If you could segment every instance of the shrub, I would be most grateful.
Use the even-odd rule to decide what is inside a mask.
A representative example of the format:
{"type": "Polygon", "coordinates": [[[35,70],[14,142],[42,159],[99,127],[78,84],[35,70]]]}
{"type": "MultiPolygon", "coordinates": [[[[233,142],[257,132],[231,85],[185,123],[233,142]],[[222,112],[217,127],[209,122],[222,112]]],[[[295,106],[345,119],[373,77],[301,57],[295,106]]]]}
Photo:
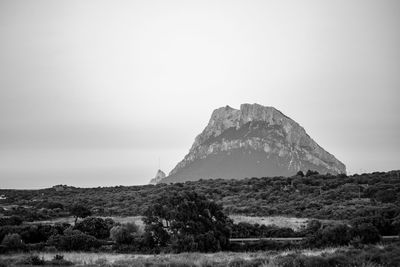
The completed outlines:
{"type": "Polygon", "coordinates": [[[101,218],[93,217],[88,217],[77,223],[76,224],[74,228],[84,233],[95,237],[99,239],[103,239],[108,238],[110,233],[109,230],[109,226],[105,220],[101,218]]]}
{"type": "Polygon", "coordinates": [[[274,225],[270,225],[266,226],[267,225],[252,224],[245,222],[240,222],[237,224],[232,224],[232,232],[231,236],[234,238],[238,238],[259,237],[295,237],[296,233],[290,228],[282,228],[274,225]]]}
{"type": "Polygon", "coordinates": [[[27,257],[26,258],[19,262],[19,264],[26,265],[45,265],[45,260],[37,255],[31,255],[27,257]]]}
{"type": "Polygon", "coordinates": [[[70,209],[70,214],[74,216],[75,218],[75,225],[78,219],[79,218],[85,218],[92,215],[90,209],[85,206],[77,204],[74,204],[70,209]]]}
{"type": "Polygon", "coordinates": [[[352,229],[352,235],[355,237],[359,237],[360,239],[359,241],[364,244],[375,243],[379,242],[381,238],[377,229],[372,224],[364,223],[363,223],[352,229]]]}
{"type": "Polygon", "coordinates": [[[312,220],[308,222],[307,225],[305,232],[307,233],[311,233],[311,234],[316,232],[321,229],[322,225],[320,221],[318,220],[312,220]]]}
{"type": "Polygon", "coordinates": [[[320,173],[318,171],[308,170],[305,175],[307,177],[315,175],[318,175],[320,173]]]}
{"type": "Polygon", "coordinates": [[[329,246],[337,246],[348,245],[352,237],[350,229],[347,225],[341,224],[332,226],[328,226],[319,230],[313,234],[307,237],[306,242],[310,246],[314,247],[329,246]]]}
{"type": "Polygon", "coordinates": [[[7,234],[2,241],[2,243],[1,244],[7,248],[5,249],[14,250],[19,250],[24,248],[25,246],[24,241],[23,243],[21,236],[18,234],[14,233],[12,234],[7,234]]]}
{"type": "Polygon", "coordinates": [[[23,221],[21,217],[20,216],[12,215],[14,216],[6,217],[1,217],[0,220],[0,226],[13,225],[21,225],[23,221]]]}
{"type": "Polygon", "coordinates": [[[115,226],[110,230],[110,238],[118,244],[131,244],[133,240],[135,235],[138,231],[138,229],[139,229],[137,225],[133,223],[126,223],[126,224],[115,226]]]}
{"type": "Polygon", "coordinates": [[[73,250],[78,251],[87,251],[93,248],[99,248],[102,244],[96,238],[90,235],[85,234],[78,230],[67,229],[64,233],[64,235],[55,235],[50,237],[48,241],[48,245],[53,246],[60,250],[73,251],[73,250]]]}

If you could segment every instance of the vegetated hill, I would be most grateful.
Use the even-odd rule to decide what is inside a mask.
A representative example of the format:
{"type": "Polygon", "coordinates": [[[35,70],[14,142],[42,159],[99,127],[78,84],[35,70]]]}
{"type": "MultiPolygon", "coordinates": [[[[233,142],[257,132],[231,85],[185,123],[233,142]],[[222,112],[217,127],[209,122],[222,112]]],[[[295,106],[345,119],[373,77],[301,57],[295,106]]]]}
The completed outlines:
{"type": "Polygon", "coordinates": [[[181,182],[194,180],[215,178],[234,179],[241,179],[245,177],[282,176],[291,176],[301,170],[305,171],[309,169],[316,170],[320,173],[330,173],[335,174],[346,173],[346,166],[317,144],[298,123],[288,117],[273,107],[267,107],[256,104],[242,104],[239,111],[228,106],[217,109],[212,113],[210,120],[203,132],[197,136],[189,152],[182,161],[178,163],[168,176],[160,180],[161,183],[181,182]]]}
{"type": "MultiPolygon", "coordinates": [[[[182,183],[135,186],[126,186],[87,188],[78,188],[62,186],[38,190],[0,190],[0,195],[5,195],[6,199],[0,200],[1,206],[13,205],[26,206],[26,212],[40,212],[47,216],[56,217],[60,210],[65,210],[74,203],[82,204],[92,208],[95,214],[103,216],[116,215],[125,216],[142,215],[148,206],[157,196],[166,191],[194,190],[223,205],[225,211],[231,214],[266,216],[271,215],[284,215],[300,217],[311,217],[325,219],[351,219],[356,217],[375,216],[386,212],[393,218],[400,215],[400,171],[392,171],[348,176],[342,174],[337,176],[316,174],[306,177],[301,176],[264,178],[249,178],[241,180],[210,179],[182,183]]],[[[2,212],[10,215],[11,209],[2,212]]],[[[21,210],[16,214],[22,214],[21,210]]]]}

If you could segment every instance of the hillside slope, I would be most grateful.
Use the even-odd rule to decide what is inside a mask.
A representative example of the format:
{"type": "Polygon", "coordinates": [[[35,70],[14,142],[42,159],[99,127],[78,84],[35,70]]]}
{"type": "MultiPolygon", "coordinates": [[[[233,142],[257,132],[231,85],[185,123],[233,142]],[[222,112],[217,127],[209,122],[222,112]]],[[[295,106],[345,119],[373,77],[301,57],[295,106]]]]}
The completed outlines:
{"type": "Polygon", "coordinates": [[[208,124],[201,134],[197,136],[189,152],[161,182],[168,183],[212,178],[237,179],[248,177],[279,176],[291,176],[301,170],[305,171],[309,169],[324,173],[338,174],[347,172],[345,165],[317,144],[299,124],[272,107],[267,107],[256,104],[242,104],[239,110],[227,106],[217,109],[213,112],[208,124]]]}

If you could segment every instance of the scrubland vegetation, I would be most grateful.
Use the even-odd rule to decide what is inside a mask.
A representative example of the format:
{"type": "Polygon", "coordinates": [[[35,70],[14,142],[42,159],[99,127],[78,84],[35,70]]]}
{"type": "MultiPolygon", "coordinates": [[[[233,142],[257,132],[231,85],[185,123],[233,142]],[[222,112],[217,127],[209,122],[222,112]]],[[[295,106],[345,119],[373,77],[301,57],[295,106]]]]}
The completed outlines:
{"type": "Polygon", "coordinates": [[[225,266],[230,267],[298,267],[302,266],[307,267],[338,267],[342,266],[363,267],[375,267],[386,266],[395,267],[399,266],[400,261],[399,250],[399,245],[390,245],[385,247],[379,246],[368,246],[362,249],[347,247],[332,248],[311,250],[295,250],[279,252],[273,252],[269,251],[252,253],[253,252],[239,253],[230,252],[208,253],[192,253],[170,254],[148,255],[126,254],[67,252],[60,254],[47,252],[43,252],[34,254],[22,254],[0,255],[0,266],[18,266],[35,265],[66,266],[70,265],[79,266],[91,266],[126,267],[130,266],[141,267],[149,266],[166,267],[206,267],[217,266],[221,267],[225,266]]]}
{"type": "Polygon", "coordinates": [[[400,201],[399,172],[379,173],[348,176],[321,175],[310,172],[305,175],[301,173],[293,177],[255,178],[240,180],[207,180],[168,185],[102,188],[74,188],[63,186],[40,190],[0,190],[0,194],[7,196],[1,201],[2,208],[0,220],[0,253],[9,255],[1,257],[0,265],[52,265],[87,264],[71,260],[67,254],[74,251],[87,252],[96,252],[100,255],[112,255],[109,253],[131,253],[143,255],[142,257],[110,262],[110,257],[89,262],[94,266],[287,266],[400,266],[400,245],[396,243],[379,245],[384,235],[398,235],[400,230],[400,201]],[[283,227],[249,222],[235,222],[228,216],[230,212],[249,215],[277,215],[314,217],[298,227],[283,227]],[[189,258],[196,254],[187,254],[189,259],[171,253],[203,252],[215,253],[220,251],[234,256],[220,261],[204,256],[194,259],[189,258]],[[230,238],[252,238],[284,237],[302,238],[294,242],[287,240],[257,240],[253,242],[230,242],[230,238]],[[107,215],[143,216],[143,225],[106,218],[107,215]],[[73,217],[71,221],[48,224],[31,221],[56,219],[65,216],[73,217]],[[311,249],[315,252],[328,247],[345,247],[328,253],[306,254],[303,249],[311,249]],[[243,252],[268,251],[250,255],[259,255],[254,258],[245,257],[243,252]],[[36,255],[16,254],[14,253],[51,253],[36,255]],[[110,201],[111,206],[99,207],[105,201],[110,201]],[[160,254],[160,256],[145,256],[145,254],[160,254]],[[330,224],[328,219],[338,221],[330,224]]]}
{"type": "Polygon", "coordinates": [[[311,174],[307,176],[296,175],[292,177],[250,178],[239,180],[210,179],[183,183],[136,186],[126,186],[87,188],[78,188],[63,186],[38,190],[10,190],[0,189],[0,195],[5,195],[7,199],[0,201],[0,205],[8,209],[0,212],[7,216],[15,214],[24,217],[24,221],[41,220],[69,216],[68,208],[76,203],[80,203],[91,208],[92,213],[97,216],[132,216],[143,215],[151,203],[164,191],[193,190],[222,205],[226,214],[238,214],[254,216],[260,216],[283,215],[293,217],[327,219],[342,220],[373,215],[382,210],[387,213],[397,209],[400,202],[400,171],[394,171],[347,176],[343,175],[329,175],[311,174]]]}

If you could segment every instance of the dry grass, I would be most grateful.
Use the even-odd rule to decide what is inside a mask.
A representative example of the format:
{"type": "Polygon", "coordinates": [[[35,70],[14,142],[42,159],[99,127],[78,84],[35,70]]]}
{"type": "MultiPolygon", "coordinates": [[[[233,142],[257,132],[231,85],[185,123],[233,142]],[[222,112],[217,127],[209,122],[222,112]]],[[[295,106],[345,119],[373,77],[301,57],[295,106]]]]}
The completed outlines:
{"type": "Polygon", "coordinates": [[[275,225],[279,227],[285,227],[290,228],[296,231],[306,226],[306,225],[309,220],[308,218],[297,218],[293,217],[275,216],[268,216],[260,217],[254,216],[232,215],[229,217],[232,218],[235,223],[244,222],[255,224],[257,223],[261,225],[275,225]]]}
{"type": "MultiPolygon", "coordinates": [[[[335,252],[339,249],[347,249],[345,248],[330,248],[319,250],[301,250],[295,251],[273,252],[269,251],[252,253],[240,252],[198,253],[164,254],[154,255],[132,254],[101,253],[73,252],[61,252],[53,253],[45,252],[36,254],[40,257],[48,261],[54,258],[55,254],[63,255],[65,260],[70,261],[79,266],[144,266],[154,264],[171,264],[186,266],[212,266],[216,265],[223,266],[227,265],[233,261],[248,261],[257,260],[260,262],[265,262],[265,266],[272,266],[273,259],[279,256],[285,256],[292,253],[300,253],[309,256],[314,256],[324,254],[331,254],[335,252]]],[[[20,254],[0,255],[0,260],[17,261],[31,254],[18,253],[20,254]]]]}

